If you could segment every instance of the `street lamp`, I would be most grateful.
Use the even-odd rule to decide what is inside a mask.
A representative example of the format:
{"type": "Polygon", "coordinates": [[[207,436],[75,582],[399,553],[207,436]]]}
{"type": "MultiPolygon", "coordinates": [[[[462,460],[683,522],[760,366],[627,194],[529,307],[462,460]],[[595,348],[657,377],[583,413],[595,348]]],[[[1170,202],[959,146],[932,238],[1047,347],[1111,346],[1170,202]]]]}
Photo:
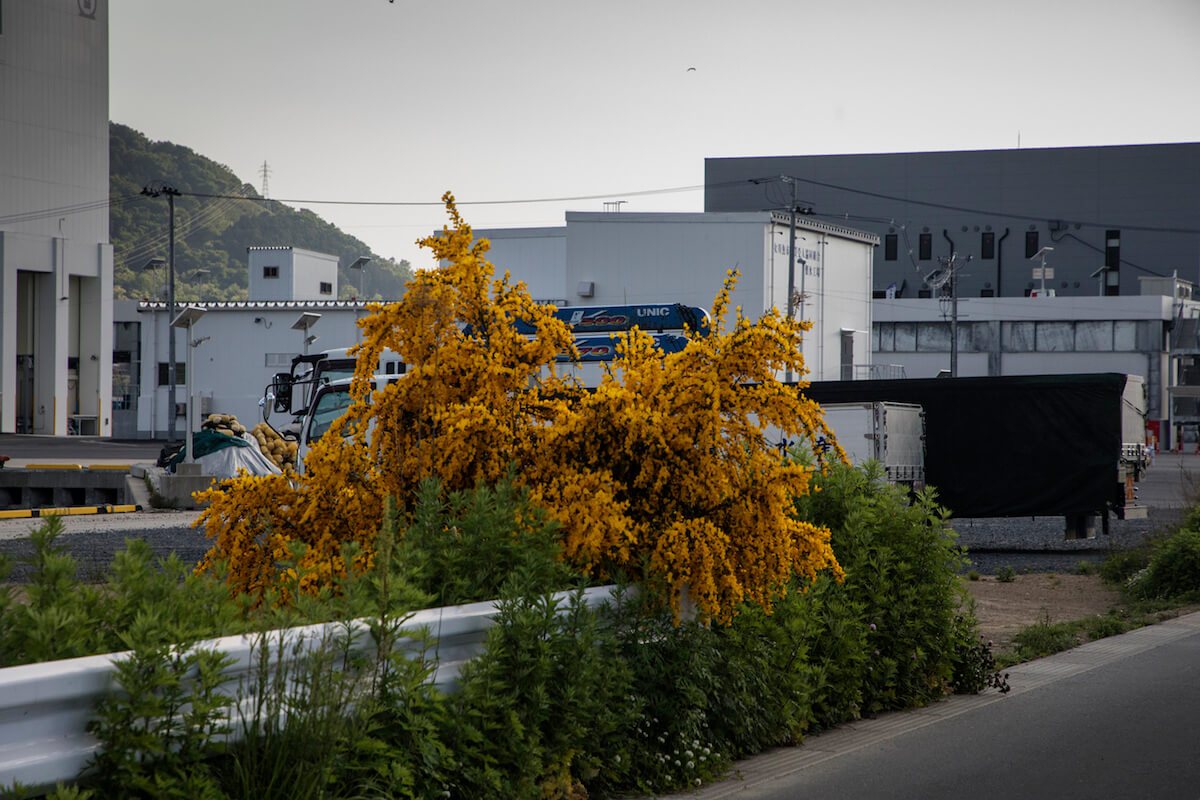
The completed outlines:
{"type": "MultiPolygon", "coordinates": [[[[186,411],[186,420],[187,428],[186,439],[185,462],[190,463],[194,460],[193,455],[193,413],[192,390],[193,383],[192,350],[210,337],[204,337],[198,340],[192,340],[193,325],[205,314],[205,309],[194,306],[187,306],[171,322],[171,328],[178,328],[185,329],[187,334],[186,340],[187,344],[185,385],[187,394],[186,411]]],[[[174,338],[174,331],[171,331],[172,342],[174,338]]]]}
{"type": "MultiPolygon", "coordinates": [[[[175,197],[181,194],[174,187],[161,181],[155,181],[142,189],[142,195],[156,198],[165,195],[168,201],[169,211],[168,298],[168,320],[174,320],[175,316],[175,197]]],[[[168,421],[168,444],[174,444],[176,429],[175,403],[176,395],[176,348],[174,331],[168,329],[168,368],[169,372],[168,395],[169,408],[168,421]]]]}
{"type": "Polygon", "coordinates": [[[310,334],[310,329],[321,318],[321,314],[313,312],[303,312],[291,327],[293,329],[302,331],[305,355],[309,354],[309,346],[319,338],[310,334]]]}
{"type": "Polygon", "coordinates": [[[1047,277],[1047,269],[1050,269],[1049,277],[1053,278],[1053,268],[1046,268],[1046,259],[1047,253],[1053,251],[1055,247],[1049,246],[1044,246],[1029,259],[1032,261],[1036,261],[1040,259],[1041,264],[1040,268],[1035,268],[1035,277],[1039,277],[1041,282],[1039,292],[1039,296],[1046,297],[1046,292],[1045,281],[1047,277]]]}
{"type": "Polygon", "coordinates": [[[360,279],[360,298],[365,303],[365,266],[372,260],[368,257],[358,257],[355,261],[350,264],[348,270],[359,270],[361,274],[360,279]]]}

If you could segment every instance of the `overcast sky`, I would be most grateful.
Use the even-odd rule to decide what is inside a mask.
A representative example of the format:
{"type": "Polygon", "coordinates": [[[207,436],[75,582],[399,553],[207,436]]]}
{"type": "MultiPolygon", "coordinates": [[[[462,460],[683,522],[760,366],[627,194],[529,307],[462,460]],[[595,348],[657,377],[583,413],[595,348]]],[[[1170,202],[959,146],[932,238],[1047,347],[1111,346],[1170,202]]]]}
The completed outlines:
{"type": "Polygon", "coordinates": [[[438,197],[452,189],[474,228],[563,225],[565,210],[602,211],[606,200],[626,200],[624,211],[701,211],[704,158],[1096,145],[1200,141],[1200,0],[941,0],[802,2],[743,0],[542,0],[501,3],[469,0],[114,0],[110,14],[110,117],[155,139],[176,141],[222,163],[262,191],[262,162],[269,163],[269,195],[280,199],[431,203],[425,206],[361,206],[302,203],[380,252],[425,268],[431,260],[413,241],[444,223],[438,197]],[[468,203],[566,197],[571,201],[485,205],[468,203]]]}

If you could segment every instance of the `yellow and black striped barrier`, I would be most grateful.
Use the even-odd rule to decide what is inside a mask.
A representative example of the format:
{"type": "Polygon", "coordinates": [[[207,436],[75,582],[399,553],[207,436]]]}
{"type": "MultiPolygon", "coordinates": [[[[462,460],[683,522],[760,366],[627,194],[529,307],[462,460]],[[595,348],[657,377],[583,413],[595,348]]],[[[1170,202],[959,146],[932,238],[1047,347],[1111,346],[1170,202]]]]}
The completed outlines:
{"type": "Polygon", "coordinates": [[[13,519],[52,516],[69,516],[122,513],[136,512],[142,510],[141,505],[127,504],[106,504],[64,507],[46,507],[30,509],[20,509],[0,510],[0,519],[13,519]]]}

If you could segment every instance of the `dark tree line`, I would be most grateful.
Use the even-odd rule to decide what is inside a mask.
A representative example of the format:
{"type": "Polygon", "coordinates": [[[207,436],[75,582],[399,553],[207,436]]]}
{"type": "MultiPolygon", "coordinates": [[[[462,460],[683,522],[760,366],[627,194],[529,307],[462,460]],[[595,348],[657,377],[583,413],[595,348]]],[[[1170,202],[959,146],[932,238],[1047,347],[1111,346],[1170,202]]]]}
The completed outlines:
{"type": "Polygon", "coordinates": [[[371,252],[369,246],[306,209],[296,210],[277,202],[264,201],[252,185],[243,182],[227,167],[172,142],[154,142],[127,126],[110,122],[110,239],[114,247],[114,295],[118,300],[165,297],[166,271],[143,268],[151,258],[167,258],[169,231],[168,205],[165,199],[142,196],[142,189],[156,181],[171,185],[181,193],[175,200],[176,239],[175,243],[176,295],[179,300],[243,300],[247,298],[248,276],[246,247],[254,245],[293,246],[335,255],[339,258],[339,297],[345,299],[359,294],[360,275],[346,268],[361,255],[372,259],[366,290],[371,299],[399,299],[410,273],[408,262],[388,259],[371,252]],[[242,199],[199,197],[193,195],[235,195],[242,199]]]}

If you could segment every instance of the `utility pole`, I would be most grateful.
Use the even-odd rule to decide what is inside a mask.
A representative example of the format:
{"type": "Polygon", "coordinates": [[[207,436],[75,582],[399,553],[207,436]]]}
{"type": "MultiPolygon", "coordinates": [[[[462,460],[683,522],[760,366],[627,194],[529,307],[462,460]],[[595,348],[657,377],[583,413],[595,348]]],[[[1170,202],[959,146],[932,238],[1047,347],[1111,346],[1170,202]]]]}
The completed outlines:
{"type": "MultiPolygon", "coordinates": [[[[791,201],[789,207],[789,230],[788,269],[786,311],[787,318],[790,322],[794,317],[796,300],[794,291],[796,258],[796,236],[798,207],[797,192],[797,179],[793,176],[782,175],[772,178],[750,179],[750,183],[759,184],[777,181],[791,185],[791,201]]],[[[803,290],[799,299],[801,303],[800,316],[802,322],[804,318],[803,303],[804,305],[803,290]]],[[[790,367],[785,374],[785,379],[788,383],[793,379],[790,367]]],[[[806,209],[806,213],[812,213],[810,209],[806,209]]],[[[774,245],[772,240],[771,246],[773,251],[774,245]]],[[[804,278],[802,273],[802,287],[804,278]]]]}
{"type": "MultiPolygon", "coordinates": [[[[790,218],[787,294],[787,317],[789,322],[793,319],[794,311],[794,279],[796,232],[796,180],[790,176],[780,176],[781,181],[791,185],[791,201],[789,206],[790,218]]],[[[785,381],[790,384],[792,380],[792,372],[790,367],[786,370],[785,381]]],[[[801,309],[801,316],[803,321],[803,303],[801,309]]]]}
{"type": "MultiPolygon", "coordinates": [[[[943,266],[943,278],[939,281],[932,281],[927,275],[926,284],[937,283],[943,286],[948,286],[951,304],[950,325],[950,377],[958,377],[958,342],[957,337],[958,317],[957,273],[960,266],[958,252],[952,252],[950,256],[939,258],[943,266]]],[[[967,263],[972,260],[972,256],[968,256],[962,263],[967,263]]]]}
{"type": "Polygon", "coordinates": [[[167,327],[168,349],[168,445],[174,445],[176,441],[176,390],[177,376],[175,330],[171,325],[175,318],[175,197],[181,193],[173,187],[158,180],[142,189],[141,194],[151,197],[167,196],[169,212],[168,292],[168,312],[167,327]]]}
{"type": "Polygon", "coordinates": [[[269,196],[269,180],[270,170],[267,162],[265,159],[259,171],[262,179],[262,196],[265,198],[269,196]]]}

